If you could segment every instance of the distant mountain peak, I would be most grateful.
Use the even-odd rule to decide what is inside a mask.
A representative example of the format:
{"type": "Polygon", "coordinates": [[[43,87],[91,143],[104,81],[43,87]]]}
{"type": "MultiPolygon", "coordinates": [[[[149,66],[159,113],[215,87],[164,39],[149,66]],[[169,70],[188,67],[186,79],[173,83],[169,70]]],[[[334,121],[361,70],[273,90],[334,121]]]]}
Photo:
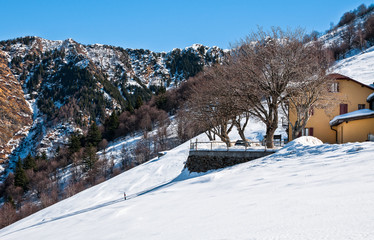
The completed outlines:
{"type": "MultiPolygon", "coordinates": [[[[36,110],[34,116],[34,125],[31,130],[34,140],[29,139],[27,144],[19,146],[18,152],[32,151],[36,154],[41,145],[47,146],[47,133],[52,131],[62,124],[73,124],[73,128],[93,119],[104,121],[107,114],[114,110],[122,111],[129,107],[132,108],[136,105],[136,101],[138,97],[147,102],[159,87],[171,88],[179,84],[200,71],[206,66],[221,62],[225,57],[226,52],[221,49],[208,47],[201,44],[194,44],[189,47],[165,53],[154,52],[146,49],[131,49],[101,44],[83,45],[70,38],[63,40],[50,40],[35,36],[28,36],[0,42],[0,50],[4,51],[10,71],[23,89],[36,110]]],[[[56,146],[52,146],[46,151],[53,152],[56,146]]]]}

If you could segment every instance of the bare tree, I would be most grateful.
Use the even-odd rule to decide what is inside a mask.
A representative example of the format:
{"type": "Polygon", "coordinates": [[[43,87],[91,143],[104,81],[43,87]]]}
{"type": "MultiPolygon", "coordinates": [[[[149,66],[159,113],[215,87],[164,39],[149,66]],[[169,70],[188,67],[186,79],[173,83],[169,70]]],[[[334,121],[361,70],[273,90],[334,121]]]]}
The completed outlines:
{"type": "MultiPolygon", "coordinates": [[[[206,134],[207,132],[211,133],[211,131],[206,131],[206,128],[204,129],[202,124],[196,121],[194,121],[194,117],[192,112],[188,109],[186,105],[178,109],[175,119],[176,117],[177,125],[177,132],[178,138],[180,142],[184,142],[204,132],[204,130],[206,134]]],[[[210,134],[212,135],[208,136],[210,140],[215,140],[215,138],[214,134],[210,134]]]]}
{"type": "MultiPolygon", "coordinates": [[[[297,76],[288,87],[286,91],[288,113],[296,116],[295,122],[289,122],[291,129],[292,139],[295,139],[305,127],[314,109],[319,109],[326,108],[331,105],[331,101],[334,101],[328,91],[330,91],[333,80],[330,76],[326,75],[326,73],[332,61],[327,50],[323,49],[322,45],[316,42],[312,42],[305,47],[304,52],[304,61],[302,62],[297,70],[298,71],[297,76]]],[[[282,104],[283,108],[286,104],[282,104]]]]}
{"type": "Polygon", "coordinates": [[[47,207],[57,202],[58,202],[58,189],[57,185],[53,184],[52,185],[48,191],[45,191],[40,194],[40,200],[43,208],[46,207],[47,207]]]}
{"type": "Polygon", "coordinates": [[[349,50],[353,48],[353,44],[356,36],[356,28],[354,24],[355,23],[350,23],[345,29],[342,34],[342,39],[347,47],[348,47],[348,51],[349,50]]]}
{"type": "Polygon", "coordinates": [[[11,203],[5,203],[0,210],[0,228],[2,228],[11,224],[17,220],[17,215],[16,211],[14,207],[11,203]]]}
{"type": "Polygon", "coordinates": [[[235,109],[233,105],[232,91],[228,88],[231,86],[227,83],[231,80],[227,70],[227,66],[216,65],[207,69],[196,77],[199,81],[197,85],[192,87],[193,93],[190,99],[187,103],[188,107],[193,114],[191,114],[191,118],[200,125],[200,127],[209,131],[207,134],[208,136],[212,133],[218,137],[230,147],[230,139],[228,135],[233,128],[234,124],[233,120],[236,115],[235,109]]]}
{"type": "Polygon", "coordinates": [[[365,39],[371,43],[369,44],[373,44],[374,42],[374,17],[373,15],[369,17],[367,17],[369,18],[365,21],[364,26],[365,39]]]}
{"type": "Polygon", "coordinates": [[[155,135],[153,136],[154,140],[154,151],[156,152],[161,151],[167,149],[168,141],[168,132],[167,130],[171,122],[170,121],[168,114],[164,111],[159,111],[156,118],[157,130],[155,135]]]}
{"type": "Polygon", "coordinates": [[[18,214],[20,219],[24,218],[34,213],[40,209],[39,206],[35,205],[34,203],[28,202],[24,204],[21,208],[19,212],[19,214],[18,214]]]}
{"type": "Polygon", "coordinates": [[[71,181],[65,189],[65,195],[66,197],[70,197],[74,195],[83,190],[84,190],[84,186],[82,182],[77,182],[71,181]]]}
{"type": "Polygon", "coordinates": [[[327,101],[328,95],[326,93],[328,90],[330,79],[326,76],[318,76],[320,77],[315,76],[315,79],[305,79],[305,81],[302,81],[291,89],[289,91],[288,97],[286,102],[287,106],[284,104],[282,105],[285,112],[288,112],[296,117],[294,122],[289,121],[292,138],[293,139],[297,138],[305,127],[310,117],[313,113],[314,109],[319,109],[327,107],[331,102],[327,101]]]}
{"type": "Polygon", "coordinates": [[[126,148],[124,144],[123,144],[121,148],[121,166],[122,170],[128,170],[130,168],[132,160],[131,156],[132,154],[130,150],[131,149],[126,148]]]}
{"type": "Polygon", "coordinates": [[[357,28],[357,32],[354,41],[354,46],[357,47],[362,51],[366,46],[365,34],[363,24],[359,24],[357,28]]]}
{"type": "Polygon", "coordinates": [[[103,150],[103,153],[105,156],[106,152],[106,147],[108,146],[108,142],[105,138],[99,142],[98,147],[99,150],[103,150]]]}
{"type": "Polygon", "coordinates": [[[284,31],[279,28],[272,28],[270,32],[266,32],[261,29],[252,33],[238,45],[232,55],[231,64],[236,71],[235,75],[236,81],[231,81],[238,86],[234,88],[238,96],[242,96],[243,111],[248,111],[251,115],[256,117],[265,123],[266,127],[266,141],[267,147],[272,148],[274,147],[273,139],[274,133],[278,126],[278,110],[285,102],[288,98],[289,91],[296,83],[299,84],[305,80],[312,81],[314,75],[320,75],[320,72],[325,72],[326,68],[319,59],[321,53],[315,59],[312,54],[321,51],[312,44],[304,45],[303,40],[304,32],[299,29],[292,31],[284,31]],[[322,66],[322,70],[318,69],[322,66]]]}
{"type": "Polygon", "coordinates": [[[247,126],[251,115],[250,114],[248,111],[244,111],[246,112],[240,113],[233,119],[233,122],[237,129],[239,135],[242,140],[247,144],[247,139],[245,136],[244,132],[247,126]]]}
{"type": "Polygon", "coordinates": [[[151,150],[151,143],[150,139],[145,139],[143,138],[137,142],[135,150],[134,149],[136,164],[138,165],[143,163],[151,158],[152,151],[151,150]]]}

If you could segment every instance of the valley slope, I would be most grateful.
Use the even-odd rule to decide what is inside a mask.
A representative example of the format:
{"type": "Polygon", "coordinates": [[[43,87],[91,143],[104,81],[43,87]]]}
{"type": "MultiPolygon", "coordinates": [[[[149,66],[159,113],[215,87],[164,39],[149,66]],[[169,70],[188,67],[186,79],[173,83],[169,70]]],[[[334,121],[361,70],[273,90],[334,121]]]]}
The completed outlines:
{"type": "Polygon", "coordinates": [[[303,137],[291,143],[277,153],[270,156],[232,167],[202,174],[192,174],[183,168],[188,152],[188,143],[175,148],[159,159],[154,159],[129,171],[56,204],[1,230],[0,238],[5,240],[26,238],[31,239],[118,239],[122,238],[137,239],[308,239],[371,239],[374,235],[372,220],[374,209],[372,204],[374,181],[372,173],[374,167],[372,159],[374,143],[354,143],[339,145],[320,144],[316,141],[303,137]],[[128,196],[128,200],[123,200],[124,190],[128,196]]]}

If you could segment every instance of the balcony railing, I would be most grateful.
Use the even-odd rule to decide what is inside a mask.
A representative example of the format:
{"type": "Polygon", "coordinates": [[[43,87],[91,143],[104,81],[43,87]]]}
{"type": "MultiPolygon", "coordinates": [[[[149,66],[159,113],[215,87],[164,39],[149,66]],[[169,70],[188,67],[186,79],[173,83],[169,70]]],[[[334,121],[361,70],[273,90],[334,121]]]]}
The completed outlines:
{"type": "MultiPolygon", "coordinates": [[[[190,151],[267,151],[268,149],[266,146],[266,140],[262,141],[250,141],[246,142],[239,140],[240,141],[230,142],[229,146],[225,142],[219,141],[199,142],[198,140],[194,141],[190,141],[190,151]]],[[[286,142],[283,140],[276,140],[275,139],[274,144],[275,149],[277,149],[281,147],[283,147],[286,142]]]]}

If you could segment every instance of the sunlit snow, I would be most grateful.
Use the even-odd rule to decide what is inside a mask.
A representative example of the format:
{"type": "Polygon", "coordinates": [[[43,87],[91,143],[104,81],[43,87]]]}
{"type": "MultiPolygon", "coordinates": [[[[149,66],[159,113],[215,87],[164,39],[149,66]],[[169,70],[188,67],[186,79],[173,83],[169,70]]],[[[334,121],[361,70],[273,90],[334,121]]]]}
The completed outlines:
{"type": "Polygon", "coordinates": [[[374,160],[374,142],[327,145],[312,137],[304,137],[290,143],[273,155],[228,168],[202,174],[190,173],[183,168],[188,155],[188,142],[170,151],[163,157],[153,159],[110,180],[82,192],[1,230],[0,239],[120,239],[124,238],[131,239],[372,239],[374,235],[374,206],[371,202],[374,198],[374,160]],[[128,200],[123,200],[123,192],[127,192],[128,200]]]}

